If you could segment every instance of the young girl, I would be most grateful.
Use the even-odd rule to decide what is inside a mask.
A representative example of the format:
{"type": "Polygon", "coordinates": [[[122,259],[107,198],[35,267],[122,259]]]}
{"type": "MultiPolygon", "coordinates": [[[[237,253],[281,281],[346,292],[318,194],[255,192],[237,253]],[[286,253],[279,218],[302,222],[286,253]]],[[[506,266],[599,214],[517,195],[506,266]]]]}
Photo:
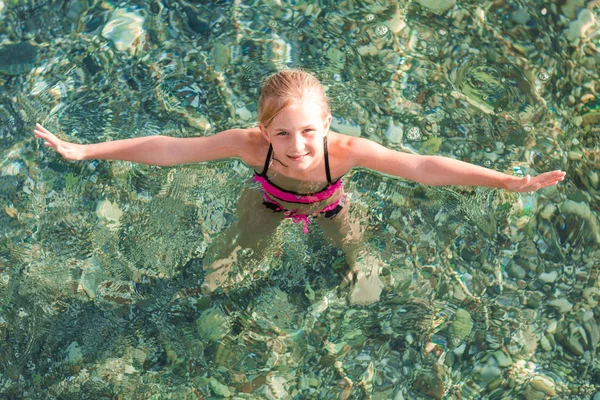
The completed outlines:
{"type": "Polygon", "coordinates": [[[516,177],[445,157],[413,155],[390,150],[370,140],[336,133],[329,130],[332,118],[330,109],[324,89],[315,77],[301,70],[283,70],[267,78],[263,86],[259,102],[258,127],[246,129],[231,129],[208,137],[180,138],[157,136],[130,139],[87,145],[74,144],[61,140],[40,125],[36,124],[35,135],[68,160],[102,159],[131,161],[162,166],[208,161],[236,157],[255,170],[254,178],[261,190],[247,190],[241,195],[238,205],[238,220],[224,236],[225,245],[217,252],[209,252],[214,261],[206,263],[208,271],[203,288],[211,292],[225,280],[240,248],[249,248],[259,254],[265,249],[268,238],[285,217],[301,224],[306,234],[312,219],[319,224],[327,237],[343,250],[352,271],[359,273],[355,294],[362,291],[362,296],[354,296],[357,303],[367,303],[378,297],[381,286],[376,278],[365,277],[357,266],[361,240],[360,225],[348,215],[349,204],[341,179],[352,168],[365,168],[430,185],[462,185],[491,187],[523,192],[535,191],[563,180],[565,173],[557,170],[532,177],[516,177]]]}

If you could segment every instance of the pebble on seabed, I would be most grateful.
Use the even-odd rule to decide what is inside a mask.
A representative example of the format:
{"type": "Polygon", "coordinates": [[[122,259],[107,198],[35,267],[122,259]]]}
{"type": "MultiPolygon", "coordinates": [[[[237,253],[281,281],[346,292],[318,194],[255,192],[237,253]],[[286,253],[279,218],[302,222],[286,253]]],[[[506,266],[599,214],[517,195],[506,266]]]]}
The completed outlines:
{"type": "Polygon", "coordinates": [[[102,36],[112,41],[118,51],[128,51],[133,54],[136,53],[136,44],[145,31],[143,27],[144,21],[144,17],[137,12],[124,9],[116,9],[113,12],[109,21],[102,30],[102,36]]]}

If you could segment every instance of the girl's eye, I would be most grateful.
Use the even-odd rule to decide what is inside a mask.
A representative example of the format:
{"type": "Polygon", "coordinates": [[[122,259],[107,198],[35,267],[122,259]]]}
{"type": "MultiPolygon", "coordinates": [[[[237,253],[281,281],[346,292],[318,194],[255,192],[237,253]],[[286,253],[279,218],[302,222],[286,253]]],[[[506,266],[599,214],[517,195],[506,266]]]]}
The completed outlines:
{"type": "Polygon", "coordinates": [[[309,128],[307,128],[303,131],[306,132],[310,132],[314,130],[315,129],[309,128]]]}
{"type": "Polygon", "coordinates": [[[282,135],[287,135],[287,132],[283,131],[276,134],[279,136],[281,135],[284,136],[282,135]]]}

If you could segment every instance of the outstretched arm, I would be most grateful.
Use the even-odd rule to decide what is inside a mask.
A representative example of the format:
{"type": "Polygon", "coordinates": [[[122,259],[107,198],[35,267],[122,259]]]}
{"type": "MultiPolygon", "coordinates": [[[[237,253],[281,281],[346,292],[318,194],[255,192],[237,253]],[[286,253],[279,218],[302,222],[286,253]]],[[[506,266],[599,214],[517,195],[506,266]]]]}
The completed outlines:
{"type": "Polygon", "coordinates": [[[387,174],[405,178],[429,185],[439,186],[445,185],[481,186],[500,188],[521,192],[535,191],[544,187],[556,184],[564,179],[565,173],[559,170],[544,173],[534,177],[517,177],[461,161],[441,156],[426,156],[401,153],[384,147],[367,139],[355,138],[349,145],[349,152],[352,156],[355,166],[367,168],[387,174]]]}
{"type": "Polygon", "coordinates": [[[71,143],[60,139],[38,123],[34,131],[35,136],[44,140],[46,146],[53,148],[66,159],[71,160],[103,159],[110,160],[121,160],[161,166],[169,166],[179,164],[214,160],[235,157],[243,157],[247,137],[245,130],[241,129],[228,130],[208,137],[180,138],[161,136],[142,137],[85,145],[71,143]]]}

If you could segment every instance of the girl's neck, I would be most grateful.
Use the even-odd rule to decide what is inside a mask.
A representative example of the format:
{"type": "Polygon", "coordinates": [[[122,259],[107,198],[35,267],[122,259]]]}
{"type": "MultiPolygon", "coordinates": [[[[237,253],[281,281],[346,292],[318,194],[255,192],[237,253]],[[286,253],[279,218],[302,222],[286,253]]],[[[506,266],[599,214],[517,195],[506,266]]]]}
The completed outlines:
{"type": "Polygon", "coordinates": [[[305,170],[295,170],[289,166],[287,166],[280,161],[277,161],[277,156],[273,154],[273,160],[268,170],[272,178],[276,177],[278,175],[288,178],[308,182],[318,182],[322,181],[321,177],[325,175],[324,159],[322,156],[320,159],[316,160],[305,170]]]}

